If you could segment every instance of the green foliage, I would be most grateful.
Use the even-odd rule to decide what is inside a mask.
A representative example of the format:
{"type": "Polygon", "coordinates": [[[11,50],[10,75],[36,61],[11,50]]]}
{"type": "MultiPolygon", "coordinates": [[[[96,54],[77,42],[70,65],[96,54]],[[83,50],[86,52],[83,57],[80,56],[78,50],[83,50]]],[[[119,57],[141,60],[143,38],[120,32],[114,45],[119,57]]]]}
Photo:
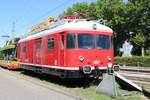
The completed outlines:
{"type": "MultiPolygon", "coordinates": [[[[73,12],[83,13],[87,14],[87,19],[92,20],[96,20],[103,19],[107,20],[106,23],[106,25],[112,28],[114,32],[114,47],[116,50],[116,51],[122,46],[123,42],[127,39],[129,39],[129,32],[133,32],[133,36],[137,36],[140,35],[136,33],[140,33],[146,38],[144,39],[143,38],[140,40],[144,40],[145,45],[145,47],[150,45],[150,28],[147,26],[150,26],[150,4],[150,0],[128,0],[127,4],[122,1],[124,0],[98,0],[95,2],[89,3],[83,2],[75,4],[71,7],[68,8],[66,12],[66,15],[72,15],[75,13],[73,12]]],[[[143,46],[143,42],[140,42],[140,46],[142,44],[143,46]]],[[[138,46],[137,44],[136,46],[138,46]]]]}
{"type": "Polygon", "coordinates": [[[67,10],[67,13],[65,14],[69,15],[73,15],[73,12],[72,8],[69,7],[67,10]]]}
{"type": "Polygon", "coordinates": [[[89,5],[87,2],[80,2],[82,3],[78,3],[74,5],[73,6],[68,8],[66,12],[66,15],[74,15],[75,12],[79,13],[83,13],[87,14],[89,5]]]}
{"type": "Polygon", "coordinates": [[[87,13],[87,17],[88,15],[87,19],[92,20],[96,20],[101,18],[102,14],[101,9],[99,9],[97,4],[95,2],[90,4],[89,5],[88,12],[87,13]]]}
{"type": "Polygon", "coordinates": [[[138,66],[138,65],[146,67],[150,67],[150,56],[141,57],[139,56],[135,56],[131,57],[115,57],[114,60],[115,64],[125,65],[124,64],[126,65],[133,66],[138,66]]]}
{"type": "Polygon", "coordinates": [[[0,57],[0,60],[3,60],[3,57],[0,57]]]}
{"type": "Polygon", "coordinates": [[[150,56],[150,50],[146,50],[145,52],[145,56],[150,56]]]}
{"type": "Polygon", "coordinates": [[[135,34],[137,35],[133,38],[133,42],[137,45],[140,46],[144,46],[145,40],[146,40],[144,35],[139,33],[140,34],[135,34]]]}

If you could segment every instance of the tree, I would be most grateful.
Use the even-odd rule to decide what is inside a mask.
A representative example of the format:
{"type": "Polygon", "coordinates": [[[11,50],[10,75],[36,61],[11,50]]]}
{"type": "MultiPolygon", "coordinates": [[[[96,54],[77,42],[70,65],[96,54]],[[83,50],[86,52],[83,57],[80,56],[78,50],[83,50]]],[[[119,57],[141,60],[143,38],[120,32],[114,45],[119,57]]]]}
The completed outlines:
{"type": "Polygon", "coordinates": [[[133,42],[138,46],[141,47],[141,53],[143,57],[144,55],[144,44],[146,40],[144,35],[141,33],[140,33],[136,34],[137,35],[133,38],[133,42]]]}
{"type": "MultiPolygon", "coordinates": [[[[114,32],[114,48],[116,52],[120,47],[121,47],[125,40],[129,39],[130,37],[129,32],[134,32],[133,37],[136,37],[137,33],[141,33],[145,38],[144,46],[146,47],[150,46],[150,24],[150,0],[128,0],[128,2],[126,3],[122,1],[124,0],[97,0],[96,2],[88,3],[84,2],[75,4],[71,7],[68,8],[66,12],[66,15],[73,15],[73,12],[83,13],[87,14],[87,19],[92,20],[97,20],[102,19],[107,20],[106,25],[112,28],[114,32]]],[[[136,46],[138,46],[137,44],[136,46]]]]}
{"type": "Polygon", "coordinates": [[[88,10],[88,8],[89,4],[86,2],[82,2],[80,3],[74,4],[73,6],[68,8],[66,12],[66,15],[74,15],[75,12],[80,13],[82,13],[87,14],[88,10]]]}
{"type": "Polygon", "coordinates": [[[87,18],[90,20],[96,20],[102,18],[102,10],[100,9],[99,8],[96,2],[89,4],[87,15],[87,18]]]}

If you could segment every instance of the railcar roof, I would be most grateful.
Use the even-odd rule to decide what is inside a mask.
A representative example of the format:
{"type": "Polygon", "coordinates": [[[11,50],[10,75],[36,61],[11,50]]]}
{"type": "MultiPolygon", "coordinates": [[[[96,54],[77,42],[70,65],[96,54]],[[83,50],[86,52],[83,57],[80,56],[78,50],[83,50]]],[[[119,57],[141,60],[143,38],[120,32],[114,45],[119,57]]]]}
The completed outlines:
{"type": "Polygon", "coordinates": [[[59,23],[58,25],[54,25],[50,26],[48,30],[43,31],[36,33],[32,35],[27,36],[23,38],[19,41],[20,42],[18,43],[23,42],[34,39],[39,38],[46,35],[51,34],[57,33],[58,32],[62,32],[66,30],[78,30],[85,31],[83,30],[88,31],[86,30],[91,31],[95,31],[104,32],[108,32],[112,33],[113,32],[112,29],[106,26],[94,21],[82,21],[76,22],[78,21],[72,21],[74,22],[62,23],[64,24],[59,23]]]}

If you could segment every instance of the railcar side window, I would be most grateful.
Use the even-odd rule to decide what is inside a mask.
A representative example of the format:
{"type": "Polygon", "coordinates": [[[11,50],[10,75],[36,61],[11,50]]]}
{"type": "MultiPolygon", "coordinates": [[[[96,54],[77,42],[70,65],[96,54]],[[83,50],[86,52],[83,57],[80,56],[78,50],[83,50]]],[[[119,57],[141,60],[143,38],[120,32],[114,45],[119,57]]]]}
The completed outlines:
{"type": "Polygon", "coordinates": [[[37,51],[40,50],[41,46],[41,39],[37,39],[36,42],[36,49],[37,51]]]}
{"type": "Polygon", "coordinates": [[[96,48],[99,49],[110,49],[110,41],[111,37],[107,35],[96,35],[96,48]]]}
{"type": "Polygon", "coordinates": [[[76,42],[76,38],[75,34],[67,34],[67,42],[66,40],[67,47],[68,49],[72,49],[75,48],[76,42]]]}
{"type": "Polygon", "coordinates": [[[61,35],[61,49],[64,49],[64,35],[61,35]]]}
{"type": "Polygon", "coordinates": [[[78,36],[78,48],[85,49],[93,49],[94,47],[94,35],[90,34],[85,34],[79,33],[78,36]]]}
{"type": "Polygon", "coordinates": [[[26,43],[24,43],[26,42],[22,43],[22,52],[24,52],[25,54],[26,50],[26,43]]]}
{"type": "Polygon", "coordinates": [[[37,43],[36,44],[36,50],[39,50],[41,47],[41,43],[39,42],[37,43]]]}
{"type": "Polygon", "coordinates": [[[48,41],[48,50],[54,49],[54,38],[49,38],[48,41]]]}

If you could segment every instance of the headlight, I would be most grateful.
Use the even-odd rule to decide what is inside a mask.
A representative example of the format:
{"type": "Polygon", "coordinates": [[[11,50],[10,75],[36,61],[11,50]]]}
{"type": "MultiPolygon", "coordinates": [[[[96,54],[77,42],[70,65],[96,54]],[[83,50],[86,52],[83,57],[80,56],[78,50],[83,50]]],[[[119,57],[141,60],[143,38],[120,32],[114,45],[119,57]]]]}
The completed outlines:
{"type": "Polygon", "coordinates": [[[79,56],[79,60],[82,62],[84,59],[84,57],[83,56],[79,56]]]}
{"type": "Polygon", "coordinates": [[[108,68],[112,68],[113,67],[112,63],[108,63],[108,68]]]}
{"type": "Polygon", "coordinates": [[[111,57],[109,56],[108,55],[107,59],[110,63],[111,60],[111,57]]]}
{"type": "Polygon", "coordinates": [[[93,71],[92,70],[91,66],[83,66],[83,70],[84,74],[89,74],[93,71]]]}

